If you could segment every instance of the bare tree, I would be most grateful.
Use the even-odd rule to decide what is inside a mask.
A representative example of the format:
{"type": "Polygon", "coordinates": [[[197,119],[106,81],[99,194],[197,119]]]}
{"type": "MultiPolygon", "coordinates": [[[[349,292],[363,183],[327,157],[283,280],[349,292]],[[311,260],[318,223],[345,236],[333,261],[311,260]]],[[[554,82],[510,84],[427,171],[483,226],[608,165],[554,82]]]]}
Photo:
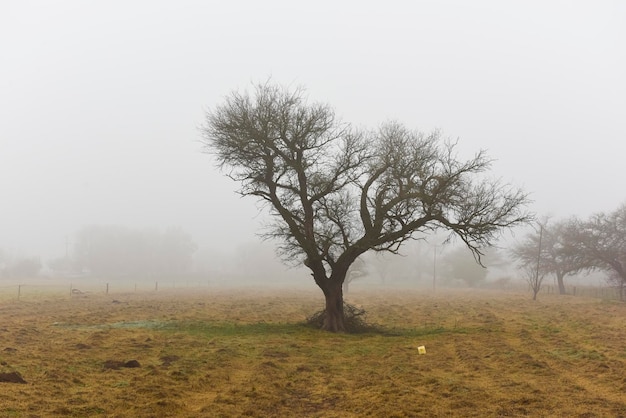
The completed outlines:
{"type": "Polygon", "coordinates": [[[539,246],[540,236],[541,234],[541,243],[540,266],[542,275],[553,274],[556,276],[560,294],[566,294],[564,279],[566,276],[576,274],[587,267],[587,263],[573,251],[568,239],[571,235],[571,230],[572,226],[571,221],[562,221],[550,224],[546,221],[541,223],[540,229],[529,234],[525,237],[524,241],[515,246],[511,251],[512,256],[516,259],[521,267],[536,265],[539,246]]]}
{"type": "Polygon", "coordinates": [[[588,270],[603,270],[609,274],[609,280],[616,284],[620,292],[620,299],[624,301],[624,289],[626,285],[626,203],[611,213],[599,213],[592,216],[586,222],[574,218],[570,223],[566,240],[570,251],[575,255],[579,263],[584,264],[588,270]]]}
{"type": "Polygon", "coordinates": [[[455,154],[455,144],[442,141],[438,132],[428,135],[407,129],[399,123],[390,122],[371,132],[357,130],[337,119],[332,109],[326,105],[308,103],[301,89],[291,91],[268,83],[256,86],[254,94],[233,92],[223,103],[207,113],[202,135],[207,151],[214,154],[220,167],[231,178],[241,184],[240,195],[255,197],[266,203],[275,221],[268,226],[263,237],[279,239],[279,254],[289,263],[303,263],[311,270],[313,278],[324,294],[326,315],[322,329],[335,332],[345,331],[342,286],[349,268],[358,257],[369,250],[396,253],[402,244],[419,232],[427,232],[443,228],[460,238],[480,261],[481,249],[489,246],[502,230],[527,221],[530,216],[523,210],[528,196],[522,191],[492,180],[479,180],[479,175],[489,169],[491,160],[481,151],[468,161],[460,161],[455,154]]]}
{"type": "Polygon", "coordinates": [[[388,276],[391,264],[391,260],[386,259],[383,253],[375,253],[376,255],[375,257],[370,259],[370,265],[372,265],[378,276],[382,284],[386,284],[387,276],[388,276]]]}
{"type": "Polygon", "coordinates": [[[544,274],[536,268],[532,266],[528,265],[523,268],[525,275],[527,281],[533,293],[533,300],[536,300],[538,294],[541,289],[542,283],[544,278],[544,274]]]}

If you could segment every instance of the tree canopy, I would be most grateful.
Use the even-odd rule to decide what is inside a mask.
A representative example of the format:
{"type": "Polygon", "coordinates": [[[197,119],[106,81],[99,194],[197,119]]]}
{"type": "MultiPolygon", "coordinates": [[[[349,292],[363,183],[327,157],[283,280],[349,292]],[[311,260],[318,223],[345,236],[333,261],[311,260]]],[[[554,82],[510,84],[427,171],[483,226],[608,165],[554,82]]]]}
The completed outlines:
{"type": "Polygon", "coordinates": [[[484,247],[489,247],[502,230],[527,221],[531,218],[524,208],[528,201],[526,192],[483,176],[492,162],[482,150],[468,160],[459,160],[454,142],[443,140],[439,131],[428,134],[407,128],[399,122],[388,122],[373,130],[357,129],[339,120],[328,105],[308,102],[302,89],[290,90],[268,83],[255,86],[254,93],[233,92],[219,105],[208,111],[202,132],[206,150],[215,156],[220,168],[240,185],[239,193],[257,198],[266,203],[274,219],[264,232],[264,237],[277,239],[280,253],[287,263],[303,263],[311,270],[313,278],[326,297],[326,318],[324,329],[344,332],[342,286],[351,263],[368,250],[397,253],[403,243],[421,233],[443,228],[462,240],[479,261],[484,247]]]}

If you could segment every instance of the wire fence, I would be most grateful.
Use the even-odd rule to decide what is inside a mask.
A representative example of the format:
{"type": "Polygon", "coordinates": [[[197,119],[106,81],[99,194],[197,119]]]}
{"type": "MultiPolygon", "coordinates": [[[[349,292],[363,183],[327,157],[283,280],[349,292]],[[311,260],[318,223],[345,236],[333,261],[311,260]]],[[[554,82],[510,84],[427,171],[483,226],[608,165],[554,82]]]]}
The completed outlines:
{"type": "Polygon", "coordinates": [[[109,295],[129,293],[144,293],[175,289],[193,289],[208,288],[212,285],[210,281],[202,280],[174,281],[176,280],[142,281],[133,282],[81,280],[79,281],[62,281],[46,282],[38,281],[34,282],[30,281],[7,283],[0,282],[0,300],[25,300],[44,297],[63,298],[69,298],[88,295],[109,295]]]}
{"type": "MultiPolygon", "coordinates": [[[[0,280],[0,301],[15,300],[33,300],[39,298],[71,298],[92,295],[115,295],[132,293],[145,294],[176,289],[201,290],[209,291],[213,288],[221,288],[225,284],[195,277],[191,279],[170,279],[162,278],[153,281],[111,280],[86,279],[82,278],[78,280],[30,280],[9,282],[0,280]]],[[[612,286],[575,286],[569,285],[565,287],[566,294],[571,296],[596,298],[606,300],[620,300],[620,288],[612,286]]],[[[559,286],[543,284],[538,295],[559,295],[559,286]]],[[[528,286],[507,286],[497,288],[509,292],[532,292],[528,286]]]]}
{"type": "MultiPolygon", "coordinates": [[[[574,296],[587,297],[609,300],[620,300],[620,288],[613,286],[565,286],[565,290],[566,294],[574,296]]],[[[558,286],[550,285],[543,285],[540,293],[553,294],[558,294],[559,290],[558,286]]]]}

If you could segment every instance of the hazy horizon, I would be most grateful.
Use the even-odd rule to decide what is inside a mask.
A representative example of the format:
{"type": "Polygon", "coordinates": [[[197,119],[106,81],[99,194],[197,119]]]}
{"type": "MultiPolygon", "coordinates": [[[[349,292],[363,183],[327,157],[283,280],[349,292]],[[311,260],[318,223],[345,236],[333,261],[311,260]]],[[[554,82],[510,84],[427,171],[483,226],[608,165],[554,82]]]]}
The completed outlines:
{"type": "Polygon", "coordinates": [[[7,1],[0,5],[0,190],[0,249],[48,259],[65,255],[66,244],[82,226],[97,224],[161,229],[177,225],[190,233],[201,251],[229,254],[258,239],[264,217],[253,198],[241,199],[235,192],[238,185],[219,172],[199,142],[205,111],[214,107],[231,91],[249,89],[252,83],[270,79],[286,86],[304,86],[312,100],[329,103],[346,122],[371,129],[390,119],[426,132],[440,128],[446,137],[458,138],[461,154],[468,156],[483,148],[495,160],[491,175],[531,192],[531,211],[557,218],[615,210],[626,198],[622,169],[626,146],[626,49],[625,2],[539,1],[513,3],[493,1],[389,2],[319,2],[308,4],[283,1],[256,2],[146,1],[125,2],[41,1],[7,1]]]}

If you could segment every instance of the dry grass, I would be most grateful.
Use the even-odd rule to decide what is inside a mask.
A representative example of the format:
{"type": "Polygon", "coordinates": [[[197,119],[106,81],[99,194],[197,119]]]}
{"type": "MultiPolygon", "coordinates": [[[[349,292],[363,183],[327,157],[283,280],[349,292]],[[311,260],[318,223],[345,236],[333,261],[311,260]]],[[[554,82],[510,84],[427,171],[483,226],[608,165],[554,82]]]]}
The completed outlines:
{"type": "Polygon", "coordinates": [[[527,295],[488,293],[425,294],[414,292],[351,292],[348,302],[366,307],[369,320],[386,327],[388,332],[338,336],[304,327],[300,323],[321,306],[321,295],[316,292],[270,294],[266,292],[208,293],[179,292],[55,298],[0,302],[0,372],[19,372],[28,384],[0,383],[0,417],[102,416],[107,417],[295,417],[498,417],[502,416],[563,417],[626,417],[626,305],[592,299],[546,296],[533,303],[527,295]],[[124,362],[138,360],[140,368],[106,368],[107,361],[124,362]],[[426,356],[416,353],[419,345],[426,345],[426,356]]]}

